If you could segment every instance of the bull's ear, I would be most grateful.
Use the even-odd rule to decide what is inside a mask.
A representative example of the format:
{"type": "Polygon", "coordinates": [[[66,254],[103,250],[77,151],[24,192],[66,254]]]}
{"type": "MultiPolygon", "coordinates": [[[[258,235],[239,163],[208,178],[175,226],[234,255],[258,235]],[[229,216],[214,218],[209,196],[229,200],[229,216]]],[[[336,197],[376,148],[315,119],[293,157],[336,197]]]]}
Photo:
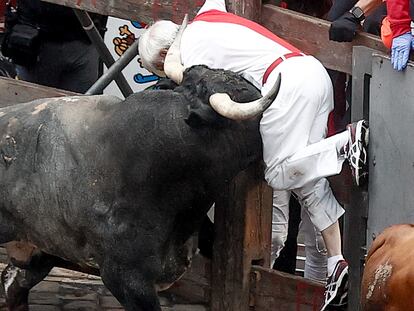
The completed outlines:
{"type": "Polygon", "coordinates": [[[222,126],[228,121],[219,115],[208,105],[202,103],[198,99],[196,104],[192,103],[192,104],[188,106],[188,114],[185,120],[188,125],[196,128],[206,126],[222,126]]]}

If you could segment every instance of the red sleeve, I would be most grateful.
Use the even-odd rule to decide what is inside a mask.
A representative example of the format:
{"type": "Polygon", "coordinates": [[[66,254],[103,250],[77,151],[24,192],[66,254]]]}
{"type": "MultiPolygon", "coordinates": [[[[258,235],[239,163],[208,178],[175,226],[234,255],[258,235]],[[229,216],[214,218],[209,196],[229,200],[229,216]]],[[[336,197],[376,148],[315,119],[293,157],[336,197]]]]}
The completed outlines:
{"type": "Polygon", "coordinates": [[[0,3],[0,33],[4,32],[4,28],[5,12],[6,4],[7,3],[4,2],[0,3]]]}
{"type": "Polygon", "coordinates": [[[410,25],[411,19],[410,15],[409,4],[410,0],[386,0],[387,6],[388,18],[390,22],[390,26],[393,34],[393,38],[394,38],[403,34],[411,31],[410,25]]]}

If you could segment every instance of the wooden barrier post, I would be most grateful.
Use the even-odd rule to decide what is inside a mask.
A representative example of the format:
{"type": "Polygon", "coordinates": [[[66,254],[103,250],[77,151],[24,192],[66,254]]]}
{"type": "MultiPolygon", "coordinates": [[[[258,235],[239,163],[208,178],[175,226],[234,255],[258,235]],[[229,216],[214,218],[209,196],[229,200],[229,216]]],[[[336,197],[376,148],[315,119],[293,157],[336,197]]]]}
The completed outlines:
{"type": "Polygon", "coordinates": [[[211,311],[235,310],[242,311],[249,309],[250,276],[252,261],[258,264],[268,266],[270,265],[271,217],[272,199],[271,190],[263,181],[263,168],[259,165],[255,165],[240,173],[223,191],[223,195],[216,201],[215,216],[215,229],[216,233],[213,253],[211,295],[211,311]]]}
{"type": "Polygon", "coordinates": [[[240,16],[242,16],[251,20],[258,22],[260,22],[261,17],[261,13],[262,1],[260,0],[227,0],[226,2],[228,9],[228,11],[240,16]]]}
{"type": "MultiPolygon", "coordinates": [[[[270,266],[272,204],[272,190],[264,183],[263,174],[263,166],[255,165],[238,175],[225,191],[223,196],[216,202],[215,225],[216,232],[212,266],[211,311],[234,310],[243,311],[249,309],[250,301],[250,275],[252,262],[266,267],[270,266]]],[[[261,0],[227,0],[228,10],[240,16],[259,22],[260,16],[261,0]]]]}

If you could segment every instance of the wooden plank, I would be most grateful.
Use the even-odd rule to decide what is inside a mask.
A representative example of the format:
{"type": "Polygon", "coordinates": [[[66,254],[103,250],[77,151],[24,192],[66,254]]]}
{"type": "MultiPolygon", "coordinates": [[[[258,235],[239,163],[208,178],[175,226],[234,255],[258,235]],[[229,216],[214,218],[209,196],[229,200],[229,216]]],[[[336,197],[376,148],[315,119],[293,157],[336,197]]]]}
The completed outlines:
{"type": "Polygon", "coordinates": [[[8,78],[0,77],[0,108],[19,103],[27,102],[35,99],[51,97],[58,97],[63,96],[76,95],[76,93],[43,86],[19,80],[12,79],[8,78]]]}
{"type": "Polygon", "coordinates": [[[252,280],[251,293],[255,311],[272,311],[276,310],[285,311],[319,311],[323,301],[324,287],[322,283],[315,282],[301,277],[257,266],[253,266],[251,276],[252,280]]]}
{"type": "MultiPolygon", "coordinates": [[[[124,310],[119,303],[104,286],[100,277],[75,271],[55,267],[44,280],[31,290],[29,300],[30,310],[46,311],[57,310],[65,310],[116,311],[120,311],[124,310]]],[[[168,291],[159,294],[162,310],[167,311],[178,310],[207,311],[208,309],[205,303],[192,303],[190,299],[194,298],[195,294],[190,292],[184,299],[168,291]]],[[[191,274],[197,271],[197,277],[199,276],[198,269],[203,270],[203,262],[209,266],[210,262],[197,254],[193,260],[194,265],[179,282],[185,281],[189,273],[191,274]]],[[[4,249],[0,246],[0,272],[6,267],[7,257],[4,249]]],[[[7,310],[4,298],[4,294],[0,291],[0,310],[7,310]]],[[[208,278],[208,274],[201,274],[208,278]]],[[[194,288],[197,291],[197,284],[194,288]]]]}
{"type": "Polygon", "coordinates": [[[265,169],[261,167],[257,169],[255,178],[260,180],[248,191],[246,199],[248,203],[245,224],[245,249],[249,250],[251,263],[254,263],[261,266],[270,267],[271,261],[270,255],[271,253],[271,237],[272,215],[272,207],[273,191],[264,180],[262,173],[265,169]]]}
{"type": "Polygon", "coordinates": [[[329,40],[329,31],[330,23],[324,20],[315,18],[271,5],[262,5],[261,24],[279,36],[285,39],[306,53],[313,55],[317,58],[328,68],[348,73],[352,73],[352,50],[353,46],[362,45],[387,53],[386,49],[379,38],[365,33],[359,33],[353,42],[349,43],[340,43],[329,40]]]}
{"type": "MultiPolygon", "coordinates": [[[[190,269],[185,273],[181,279],[165,292],[169,296],[173,295],[175,303],[191,303],[208,305],[210,300],[211,260],[208,259],[199,254],[197,254],[193,257],[190,269]]],[[[160,295],[164,295],[162,292],[160,295]]]]}
{"type": "MultiPolygon", "coordinates": [[[[317,57],[326,67],[351,74],[352,54],[352,47],[361,45],[376,49],[383,52],[388,52],[379,38],[365,33],[359,33],[352,43],[340,43],[329,40],[328,34],[330,23],[326,21],[274,6],[269,4],[261,6],[260,0],[228,0],[229,10],[237,14],[259,22],[281,37],[285,39],[304,51],[317,57]]],[[[191,19],[205,1],[199,0],[194,1],[186,0],[115,0],[111,1],[101,0],[43,0],[45,1],[117,17],[149,23],[159,19],[169,19],[180,23],[185,13],[189,13],[191,19]]]]}
{"type": "Polygon", "coordinates": [[[233,13],[237,15],[245,17],[255,21],[258,22],[260,21],[260,17],[262,2],[261,0],[227,0],[226,2],[228,10],[233,13]]]}
{"type": "Polygon", "coordinates": [[[247,170],[240,173],[230,185],[223,189],[223,195],[216,201],[215,218],[215,228],[216,232],[214,245],[212,269],[211,306],[211,311],[226,310],[247,311],[249,306],[250,273],[252,261],[269,265],[271,225],[271,191],[263,182],[262,169],[256,166],[252,166],[247,170]]]}
{"type": "Polygon", "coordinates": [[[179,23],[181,23],[185,13],[189,13],[190,18],[194,17],[200,7],[204,4],[204,0],[121,0],[114,0],[110,1],[104,0],[44,0],[44,1],[84,10],[88,11],[130,20],[134,20],[146,23],[150,23],[159,19],[167,19],[179,23]]]}
{"type": "MultiPolygon", "coordinates": [[[[204,0],[197,0],[193,1],[187,0],[127,0],[123,1],[119,0],[114,0],[109,2],[105,0],[42,0],[49,2],[67,6],[101,14],[108,15],[131,20],[137,20],[141,22],[149,23],[159,19],[168,19],[177,22],[181,22],[185,13],[189,14],[190,18],[194,17],[199,9],[204,4],[204,0]]],[[[261,0],[227,0],[228,10],[238,15],[247,17],[258,22],[260,18],[261,0]]]]}
{"type": "MultiPolygon", "coordinates": [[[[191,266],[181,279],[176,282],[172,287],[165,291],[158,294],[169,299],[173,299],[174,303],[179,304],[191,304],[208,305],[210,298],[211,260],[208,259],[199,254],[195,254],[192,260],[191,266]]],[[[64,278],[66,283],[83,284],[81,283],[96,284],[101,284],[100,277],[77,270],[69,270],[65,268],[61,268],[55,267],[48,276],[46,280],[59,280],[64,278]]],[[[1,263],[7,263],[8,259],[5,247],[0,246],[0,272],[5,265],[1,263]]]]}

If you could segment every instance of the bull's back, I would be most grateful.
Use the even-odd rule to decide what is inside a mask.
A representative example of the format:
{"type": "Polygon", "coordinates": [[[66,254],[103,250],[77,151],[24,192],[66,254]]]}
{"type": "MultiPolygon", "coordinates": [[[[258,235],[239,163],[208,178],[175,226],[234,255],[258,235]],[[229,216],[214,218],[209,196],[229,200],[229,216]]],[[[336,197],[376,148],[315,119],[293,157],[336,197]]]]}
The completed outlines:
{"type": "MultiPolygon", "coordinates": [[[[117,237],[117,240],[127,240],[119,237],[134,235],[138,237],[143,235],[129,232],[130,228],[153,231],[158,227],[152,222],[163,218],[164,209],[170,215],[177,212],[174,207],[171,213],[168,196],[159,196],[168,185],[164,175],[180,178],[179,174],[171,174],[165,169],[171,161],[171,154],[186,157],[194,153],[179,151],[182,141],[190,132],[185,125],[182,112],[186,106],[182,104],[182,97],[171,92],[147,93],[143,92],[122,103],[107,97],[72,97],[61,99],[49,99],[10,107],[0,110],[0,137],[7,138],[1,141],[0,150],[12,160],[6,165],[0,163],[0,213],[4,211],[13,216],[13,221],[20,226],[23,235],[47,252],[77,262],[94,251],[89,249],[88,241],[98,237],[100,241],[104,240],[104,235],[117,237]],[[162,208],[158,217],[147,217],[154,213],[151,204],[141,204],[145,200],[158,203],[162,208]],[[138,227],[133,225],[136,218],[145,219],[144,223],[138,227]]],[[[193,199],[189,197],[177,205],[181,208],[188,208],[193,199]]],[[[195,181],[187,179],[185,185],[194,188],[195,181]]],[[[179,161],[180,165],[188,165],[188,161],[179,161]]]]}
{"type": "Polygon", "coordinates": [[[85,195],[76,190],[84,186],[85,193],[94,191],[88,191],[87,187],[93,187],[94,180],[86,180],[85,176],[88,163],[95,163],[95,158],[88,158],[96,149],[90,139],[89,130],[97,126],[102,118],[111,113],[111,106],[119,104],[119,100],[114,97],[104,96],[94,96],[90,97],[73,97],[44,99],[0,109],[0,212],[12,215],[14,222],[32,234],[34,239],[48,237],[44,243],[52,246],[54,234],[66,226],[68,230],[78,216],[80,208],[76,205],[83,200],[86,205],[85,195]],[[40,234],[43,229],[46,234],[40,234]]]}
{"type": "Polygon", "coordinates": [[[407,224],[392,226],[384,230],[375,240],[372,245],[367,258],[361,288],[361,300],[362,310],[369,311],[393,311],[414,310],[414,297],[412,293],[414,288],[414,267],[411,263],[414,256],[414,226],[407,224]]]}
{"type": "Polygon", "coordinates": [[[12,186],[22,183],[30,184],[30,178],[42,175],[57,175],[63,172],[69,172],[81,159],[83,153],[88,153],[88,147],[93,143],[88,136],[88,132],[99,123],[109,110],[101,107],[117,103],[120,100],[110,96],[91,96],[85,97],[77,96],[71,97],[43,99],[0,109],[0,154],[2,158],[0,162],[0,183],[3,189],[9,189],[19,190],[12,186]]]}

